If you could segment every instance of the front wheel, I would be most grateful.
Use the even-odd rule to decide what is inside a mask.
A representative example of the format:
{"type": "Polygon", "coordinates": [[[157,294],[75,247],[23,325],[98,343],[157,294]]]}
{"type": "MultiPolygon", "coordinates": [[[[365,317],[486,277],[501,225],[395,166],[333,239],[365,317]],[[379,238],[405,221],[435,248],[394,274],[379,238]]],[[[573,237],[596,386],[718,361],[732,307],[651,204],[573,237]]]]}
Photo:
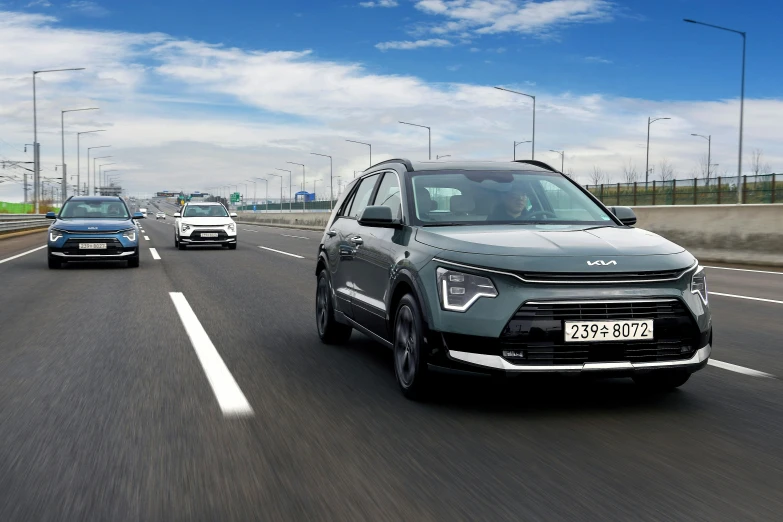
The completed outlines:
{"type": "Polygon", "coordinates": [[[228,248],[231,250],[236,250],[237,248],[237,243],[232,243],[228,245],[228,248]]]}
{"type": "Polygon", "coordinates": [[[326,344],[344,344],[349,340],[352,331],[352,327],[337,322],[334,316],[334,310],[331,295],[331,287],[328,276],[327,269],[322,269],[318,277],[316,299],[316,321],[318,334],[322,342],[326,344]]]}
{"type": "Polygon", "coordinates": [[[140,255],[136,254],[138,255],[133,256],[128,259],[128,267],[131,268],[138,268],[140,265],[140,255]]]}
{"type": "Polygon", "coordinates": [[[62,264],[62,262],[54,256],[49,255],[48,258],[48,268],[51,269],[57,269],[61,268],[62,264]]]}
{"type": "Polygon", "coordinates": [[[419,306],[415,298],[410,294],[406,294],[401,300],[397,308],[394,325],[394,357],[395,373],[399,387],[406,398],[414,400],[420,400],[425,399],[428,391],[429,378],[425,353],[424,330],[424,323],[419,306]]]}
{"type": "Polygon", "coordinates": [[[638,385],[649,391],[660,392],[670,391],[681,386],[687,382],[690,377],[690,373],[680,370],[659,370],[633,376],[634,382],[638,385]]]}

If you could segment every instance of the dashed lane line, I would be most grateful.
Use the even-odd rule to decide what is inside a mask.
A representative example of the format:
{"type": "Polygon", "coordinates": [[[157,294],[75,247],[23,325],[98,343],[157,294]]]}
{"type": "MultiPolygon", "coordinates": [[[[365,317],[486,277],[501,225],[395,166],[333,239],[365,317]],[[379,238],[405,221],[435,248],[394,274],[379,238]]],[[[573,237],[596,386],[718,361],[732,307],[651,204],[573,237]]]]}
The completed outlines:
{"type": "Polygon", "coordinates": [[[150,240],[148,236],[144,236],[144,238],[147,242],[148,241],[150,240]]]}
{"type": "Polygon", "coordinates": [[[742,272],[746,272],[766,274],[771,274],[783,276],[783,272],[769,271],[756,270],[750,269],[745,269],[724,267],[708,266],[705,265],[705,268],[721,270],[738,271],[742,272]]]}
{"type": "Polygon", "coordinates": [[[239,417],[253,416],[253,411],[249,403],[215,347],[183,293],[179,292],[170,292],[170,296],[179,315],[184,327],[224,416],[239,417]]]}
{"type": "Polygon", "coordinates": [[[735,298],[763,302],[778,304],[783,304],[783,301],[779,300],[776,300],[761,298],[731,294],[722,293],[710,291],[709,294],[711,296],[717,295],[718,296],[735,298]]]}
{"type": "Polygon", "coordinates": [[[13,260],[34,252],[38,251],[42,249],[47,248],[47,245],[43,245],[43,246],[24,252],[11,257],[0,260],[0,264],[13,260]]]}
{"type": "Polygon", "coordinates": [[[160,260],[161,258],[161,256],[160,256],[155,248],[150,248],[149,250],[154,260],[160,260]]]}
{"type": "Polygon", "coordinates": [[[312,239],[307,237],[294,235],[284,234],[279,234],[282,236],[294,238],[307,239],[312,239]]]}
{"type": "Polygon", "coordinates": [[[774,378],[774,375],[737,365],[713,359],[709,359],[708,364],[715,367],[747,375],[756,377],[769,378],[774,378]]]}
{"type": "Polygon", "coordinates": [[[297,258],[302,259],[304,259],[304,256],[302,256],[274,249],[262,246],[259,246],[259,248],[270,251],[278,253],[297,258]]]}

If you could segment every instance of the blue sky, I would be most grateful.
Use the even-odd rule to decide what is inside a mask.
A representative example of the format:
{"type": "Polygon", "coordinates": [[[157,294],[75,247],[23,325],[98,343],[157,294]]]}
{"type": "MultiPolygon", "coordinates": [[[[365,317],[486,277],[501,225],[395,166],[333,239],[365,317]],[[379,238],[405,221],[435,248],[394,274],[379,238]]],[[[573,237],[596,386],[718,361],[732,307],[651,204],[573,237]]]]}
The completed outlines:
{"type": "MultiPolygon", "coordinates": [[[[396,123],[399,119],[433,125],[433,154],[458,153],[468,159],[505,159],[509,141],[530,139],[530,102],[490,89],[503,84],[538,96],[537,159],[556,161],[545,152],[551,148],[566,149],[566,166],[584,181],[596,165],[613,181],[621,181],[624,166],[634,163],[643,172],[646,117],[668,115],[672,120],[654,124],[651,162],[673,162],[680,179],[696,174],[704,146],[689,133],[713,134],[713,160],[728,173],[736,169],[736,155],[741,38],[737,35],[682,22],[685,17],[748,31],[745,149],[762,148],[772,169],[783,170],[783,102],[779,50],[779,20],[783,19],[783,1],[763,0],[753,2],[678,0],[500,0],[180,1],[0,0],[0,71],[0,160],[15,157],[31,139],[29,69],[86,66],[84,74],[40,77],[39,120],[44,165],[52,171],[59,160],[59,110],[64,107],[100,106],[102,111],[74,116],[69,132],[101,127],[128,175],[127,185],[143,191],[159,181],[161,168],[171,180],[165,185],[190,184],[189,190],[204,190],[216,172],[238,172],[239,178],[307,157],[315,177],[327,175],[310,151],[333,153],[336,168],[348,172],[365,167],[364,151],[344,142],[346,137],[372,139],[377,159],[394,156],[422,157],[421,135],[396,123]]],[[[10,189],[0,183],[0,199],[10,189]]]]}

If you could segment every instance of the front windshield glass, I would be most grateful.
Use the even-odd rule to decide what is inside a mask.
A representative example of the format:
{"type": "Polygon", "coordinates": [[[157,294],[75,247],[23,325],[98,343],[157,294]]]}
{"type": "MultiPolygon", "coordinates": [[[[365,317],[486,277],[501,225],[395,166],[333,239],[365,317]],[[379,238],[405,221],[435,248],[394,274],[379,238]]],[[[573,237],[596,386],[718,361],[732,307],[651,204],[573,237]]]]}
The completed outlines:
{"type": "Polygon", "coordinates": [[[59,218],[92,219],[129,219],[130,216],[126,207],[122,202],[115,200],[82,201],[76,200],[69,200],[65,204],[60,214],[59,218]]]}
{"type": "Polygon", "coordinates": [[[590,224],[608,226],[617,226],[611,217],[566,178],[556,173],[493,171],[442,171],[411,174],[412,195],[415,221],[424,226],[514,224],[590,224]]]}
{"type": "Polygon", "coordinates": [[[228,214],[225,208],[221,205],[208,205],[190,204],[186,206],[183,217],[228,217],[228,214]]]}

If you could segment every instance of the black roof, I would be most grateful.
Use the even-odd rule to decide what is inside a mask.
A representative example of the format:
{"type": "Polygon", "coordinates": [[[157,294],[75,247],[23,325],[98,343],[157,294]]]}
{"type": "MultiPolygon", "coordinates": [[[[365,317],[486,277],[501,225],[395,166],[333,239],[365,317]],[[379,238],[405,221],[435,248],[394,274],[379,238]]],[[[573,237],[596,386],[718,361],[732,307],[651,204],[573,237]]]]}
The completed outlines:
{"type": "Polygon", "coordinates": [[[67,199],[69,200],[78,201],[125,201],[121,197],[117,196],[73,196],[67,199]]]}
{"type": "Polygon", "coordinates": [[[372,170],[379,166],[387,164],[403,164],[408,172],[420,171],[443,170],[505,170],[528,171],[539,171],[560,172],[544,162],[536,160],[518,160],[509,162],[489,161],[421,161],[412,162],[408,159],[399,158],[395,159],[391,159],[380,162],[366,169],[365,172],[372,170]]]}

